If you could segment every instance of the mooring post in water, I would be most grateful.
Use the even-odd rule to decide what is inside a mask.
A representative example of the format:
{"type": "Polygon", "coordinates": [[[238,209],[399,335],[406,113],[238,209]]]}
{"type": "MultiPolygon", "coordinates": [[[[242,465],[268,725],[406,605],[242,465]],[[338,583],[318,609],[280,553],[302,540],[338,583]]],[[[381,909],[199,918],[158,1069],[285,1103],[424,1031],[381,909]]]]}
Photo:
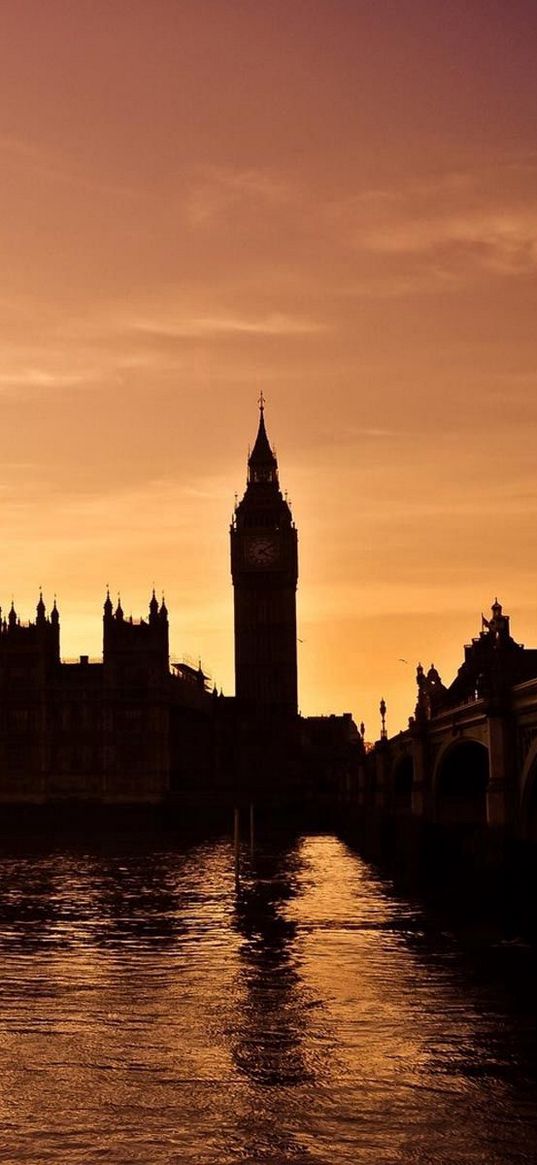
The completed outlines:
{"type": "Polygon", "coordinates": [[[240,822],[239,809],[235,807],[234,814],[234,850],[235,872],[235,877],[237,884],[239,880],[240,864],[240,822]]]}
{"type": "Polygon", "coordinates": [[[251,856],[253,857],[254,852],[255,836],[255,827],[254,804],[250,802],[250,846],[251,856]]]}

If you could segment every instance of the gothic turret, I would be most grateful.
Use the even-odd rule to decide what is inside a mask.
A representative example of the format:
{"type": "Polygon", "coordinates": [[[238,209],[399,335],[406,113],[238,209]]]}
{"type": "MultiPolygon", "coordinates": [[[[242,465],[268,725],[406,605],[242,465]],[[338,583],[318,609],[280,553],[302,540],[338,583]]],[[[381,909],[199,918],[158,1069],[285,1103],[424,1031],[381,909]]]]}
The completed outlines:
{"type": "Polygon", "coordinates": [[[46,610],[45,605],[43,599],[43,595],[41,591],[40,592],[39,599],[36,610],[37,622],[41,626],[45,621],[46,610]]]}
{"type": "Polygon", "coordinates": [[[103,609],[104,613],[104,619],[107,620],[112,618],[113,612],[113,607],[110,595],[109,588],[107,588],[106,597],[103,609]]]}
{"type": "Polygon", "coordinates": [[[124,682],[136,686],[166,684],[169,673],[169,632],[167,619],[163,619],[156,595],[153,589],[149,605],[149,618],[125,618],[119,595],[116,610],[112,613],[112,605],[108,591],[104,608],[103,633],[103,661],[107,685],[112,687],[124,682]]]}
{"type": "Polygon", "coordinates": [[[158,600],[157,600],[154,587],[149,605],[149,622],[152,623],[156,622],[158,618],[159,608],[158,600]]]}

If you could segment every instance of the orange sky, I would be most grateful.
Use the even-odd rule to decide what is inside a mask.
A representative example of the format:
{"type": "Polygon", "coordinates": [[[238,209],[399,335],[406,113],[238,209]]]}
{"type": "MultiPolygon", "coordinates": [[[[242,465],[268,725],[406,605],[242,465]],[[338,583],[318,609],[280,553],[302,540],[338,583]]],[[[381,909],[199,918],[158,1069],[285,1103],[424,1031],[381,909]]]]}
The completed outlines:
{"type": "Polygon", "coordinates": [[[102,601],[106,582],[135,617],[145,611],[153,582],[167,593],[174,656],[199,656],[228,694],[233,690],[232,619],[228,534],[234,492],[244,487],[247,446],[255,434],[259,388],[267,395],[267,423],[299,526],[301,565],[299,597],[301,702],[304,713],[351,710],[377,736],[379,697],[387,697],[389,729],[399,729],[414,708],[414,664],[435,662],[446,682],[454,676],[464,642],[479,630],[481,610],[499,593],[519,639],[537,644],[536,452],[537,128],[537,13],[534,0],[221,0],[6,0],[0,7],[0,394],[0,513],[3,551],[0,602],[31,618],[41,583],[48,601],[58,592],[64,655],[100,654],[102,601]]]}

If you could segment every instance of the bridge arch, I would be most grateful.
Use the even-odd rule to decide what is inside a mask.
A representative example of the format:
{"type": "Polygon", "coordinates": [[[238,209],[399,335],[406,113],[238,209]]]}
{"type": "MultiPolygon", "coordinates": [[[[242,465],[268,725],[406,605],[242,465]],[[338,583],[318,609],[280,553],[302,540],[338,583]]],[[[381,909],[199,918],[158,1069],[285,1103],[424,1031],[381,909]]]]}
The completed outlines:
{"type": "Polygon", "coordinates": [[[525,760],[520,782],[520,795],[519,826],[523,838],[533,842],[537,842],[537,738],[532,743],[525,760]]]}
{"type": "Polygon", "coordinates": [[[437,757],[433,781],[435,812],[435,817],[438,822],[454,825],[484,825],[487,821],[487,792],[490,771],[488,747],[481,741],[468,737],[462,737],[450,742],[437,757]]]}
{"type": "Polygon", "coordinates": [[[394,812],[398,814],[412,812],[412,792],[414,777],[414,762],[411,753],[406,753],[395,761],[392,771],[391,781],[392,795],[392,804],[394,812]]]}

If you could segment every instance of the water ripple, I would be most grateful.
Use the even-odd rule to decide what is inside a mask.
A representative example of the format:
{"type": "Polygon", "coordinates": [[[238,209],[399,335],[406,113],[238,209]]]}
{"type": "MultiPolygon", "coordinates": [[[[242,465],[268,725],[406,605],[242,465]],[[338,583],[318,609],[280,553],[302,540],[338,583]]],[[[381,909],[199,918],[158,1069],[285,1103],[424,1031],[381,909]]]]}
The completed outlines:
{"type": "Polygon", "coordinates": [[[433,1165],[528,1165],[537,1159],[534,951],[491,943],[484,953],[469,955],[454,935],[435,929],[418,904],[399,899],[390,886],[335,837],[308,836],[243,855],[241,881],[236,888],[230,839],[166,848],[70,849],[0,857],[0,1120],[2,1129],[0,1161],[36,1165],[179,1165],[287,1165],[433,1165]]]}

